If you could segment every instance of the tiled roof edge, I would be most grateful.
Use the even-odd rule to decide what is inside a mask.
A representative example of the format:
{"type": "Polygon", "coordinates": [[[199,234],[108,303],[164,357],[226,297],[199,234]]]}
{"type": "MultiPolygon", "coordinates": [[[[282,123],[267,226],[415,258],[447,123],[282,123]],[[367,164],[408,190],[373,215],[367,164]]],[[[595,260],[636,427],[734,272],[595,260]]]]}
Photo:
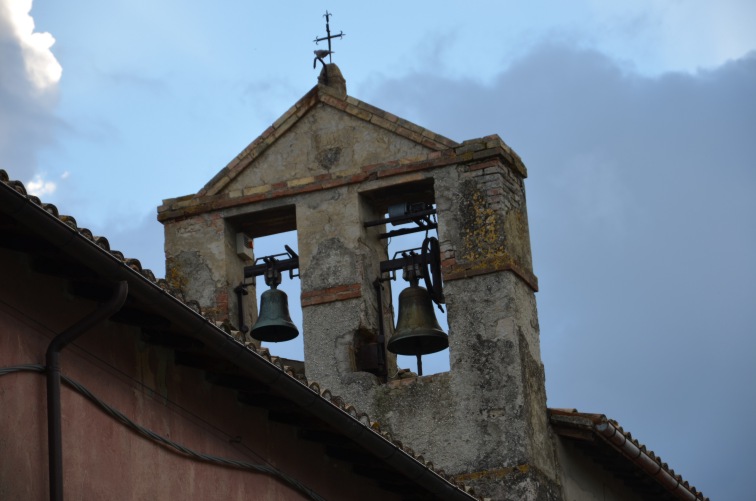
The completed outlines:
{"type": "Polygon", "coordinates": [[[56,205],[44,203],[37,197],[29,194],[21,181],[10,180],[6,170],[0,169],[0,184],[24,197],[50,217],[74,231],[77,237],[88,241],[103,253],[103,257],[119,261],[135,276],[150,283],[172,300],[192,310],[206,320],[209,326],[220,334],[225,336],[249,353],[266,361],[277,368],[283,377],[288,377],[313,391],[321,398],[333,405],[358,422],[371,432],[385,440],[444,481],[472,499],[483,499],[475,497],[474,490],[456,481],[442,470],[435,468],[432,462],[426,460],[422,456],[392,437],[388,432],[382,431],[379,423],[371,420],[367,414],[359,411],[340,397],[331,393],[329,389],[321,389],[317,382],[310,382],[301,374],[296,373],[292,368],[284,365],[279,357],[272,356],[267,348],[256,347],[254,344],[241,341],[241,333],[230,329],[222,323],[203,314],[199,303],[195,300],[185,298],[181,292],[171,287],[165,279],[157,279],[152,271],[143,267],[138,259],[124,257],[120,251],[111,249],[108,240],[104,237],[94,236],[88,228],[80,228],[73,217],[66,215],[60,215],[56,205]]]}
{"type": "Polygon", "coordinates": [[[548,408],[550,421],[554,424],[576,428],[590,430],[659,483],[671,494],[680,499],[694,501],[694,500],[711,501],[687,481],[677,474],[652,451],[632,437],[631,433],[624,430],[616,421],[608,419],[604,414],[582,413],[574,409],[548,408]]]}

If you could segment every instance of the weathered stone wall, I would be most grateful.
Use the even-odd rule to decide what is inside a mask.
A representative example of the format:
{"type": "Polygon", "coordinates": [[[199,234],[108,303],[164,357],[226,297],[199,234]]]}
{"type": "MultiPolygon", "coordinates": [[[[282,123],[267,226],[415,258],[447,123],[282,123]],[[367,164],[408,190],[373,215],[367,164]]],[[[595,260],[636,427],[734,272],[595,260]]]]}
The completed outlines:
{"type": "MultiPolygon", "coordinates": [[[[219,321],[231,320],[237,322],[237,309],[234,288],[242,282],[244,262],[236,255],[236,231],[220,212],[209,212],[167,222],[164,227],[166,260],[166,278],[173,287],[183,292],[185,298],[196,300],[204,313],[219,321]]],[[[248,313],[248,323],[252,320],[248,313]]]]}

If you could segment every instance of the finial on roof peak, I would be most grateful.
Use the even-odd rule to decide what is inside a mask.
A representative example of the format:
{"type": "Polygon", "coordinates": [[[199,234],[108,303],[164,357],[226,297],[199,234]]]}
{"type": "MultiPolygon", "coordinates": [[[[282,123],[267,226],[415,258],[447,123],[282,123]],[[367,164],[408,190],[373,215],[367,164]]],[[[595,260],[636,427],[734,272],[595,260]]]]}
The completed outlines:
{"type": "Polygon", "coordinates": [[[344,97],[346,97],[346,83],[338,67],[332,63],[332,55],[334,52],[331,46],[331,40],[337,38],[341,38],[346,35],[340,31],[337,35],[332,35],[330,29],[330,18],[331,14],[327,10],[323,17],[326,17],[326,29],[327,35],[324,37],[316,37],[314,41],[317,44],[322,41],[327,41],[328,45],[328,49],[314,50],[315,58],[312,63],[315,69],[319,60],[323,67],[318,78],[319,85],[324,85],[330,87],[335,90],[344,97]],[[328,65],[324,59],[327,56],[329,58],[328,65]]]}
{"type": "Polygon", "coordinates": [[[328,50],[315,50],[315,59],[313,62],[313,68],[315,68],[318,60],[325,66],[326,64],[324,59],[327,55],[329,59],[329,63],[332,63],[332,55],[334,52],[331,46],[331,40],[337,38],[341,38],[346,35],[341,31],[335,35],[331,35],[329,22],[332,15],[327,10],[323,17],[326,17],[326,29],[327,35],[324,37],[316,37],[314,41],[317,44],[322,41],[327,41],[328,46],[328,50]]]}
{"type": "Polygon", "coordinates": [[[336,91],[336,92],[340,97],[345,98],[347,94],[346,89],[346,82],[340,70],[336,64],[330,63],[332,64],[324,64],[323,69],[322,69],[318,78],[318,85],[326,86],[336,91]]]}

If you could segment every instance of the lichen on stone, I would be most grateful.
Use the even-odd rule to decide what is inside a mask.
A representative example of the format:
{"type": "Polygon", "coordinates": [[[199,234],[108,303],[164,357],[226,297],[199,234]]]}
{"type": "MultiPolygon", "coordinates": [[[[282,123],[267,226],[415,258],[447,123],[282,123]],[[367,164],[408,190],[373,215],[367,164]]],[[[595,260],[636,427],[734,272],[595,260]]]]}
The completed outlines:
{"type": "Polygon", "coordinates": [[[473,180],[465,180],[461,188],[461,196],[460,213],[462,218],[461,225],[463,229],[461,257],[464,261],[472,262],[489,261],[496,258],[506,257],[505,244],[506,236],[500,215],[489,205],[473,180]]]}

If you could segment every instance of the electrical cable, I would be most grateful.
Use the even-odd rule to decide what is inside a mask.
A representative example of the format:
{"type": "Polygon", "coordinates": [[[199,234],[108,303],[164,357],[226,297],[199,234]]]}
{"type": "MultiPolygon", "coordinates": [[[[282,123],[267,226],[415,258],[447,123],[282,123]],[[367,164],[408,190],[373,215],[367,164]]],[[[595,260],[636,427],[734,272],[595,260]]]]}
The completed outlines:
{"type": "MultiPolygon", "coordinates": [[[[197,426],[205,428],[206,432],[228,441],[243,449],[246,453],[256,457],[262,462],[268,463],[264,456],[243,442],[236,441],[231,435],[177,402],[172,400],[166,396],[160,394],[140,380],[133,377],[104,359],[72,342],[70,348],[88,359],[90,363],[99,364],[99,368],[108,372],[114,377],[123,379],[125,383],[146,391],[147,396],[158,401],[176,411],[185,419],[190,421],[197,426]]],[[[50,335],[55,335],[55,331],[51,330],[45,325],[28,316],[24,315],[26,320],[32,323],[39,329],[50,335]]],[[[0,304],[19,314],[24,314],[7,302],[0,300],[0,304]]]]}
{"type": "MultiPolygon", "coordinates": [[[[277,478],[315,501],[326,501],[325,499],[295,479],[269,465],[255,464],[201,453],[177,443],[150,430],[134,422],[116,409],[112,407],[90,392],[86,387],[65,375],[61,375],[61,379],[69,386],[92,402],[104,412],[112,417],[128,428],[147,439],[153,441],[172,452],[194,460],[227,467],[266,474],[277,478]]],[[[46,373],[46,367],[38,364],[27,364],[0,368],[0,376],[18,372],[29,372],[46,373]]]]}
{"type": "MultiPolygon", "coordinates": [[[[86,357],[90,363],[99,364],[100,369],[108,372],[114,377],[123,379],[125,383],[144,390],[148,397],[158,401],[176,411],[185,419],[190,421],[197,426],[205,428],[205,431],[237,445],[237,447],[243,448],[247,453],[256,457],[263,462],[267,462],[261,454],[243,442],[238,442],[226,432],[182,405],[159,393],[142,381],[133,377],[104,359],[72,342],[68,349],[76,351],[80,355],[86,357]]],[[[51,330],[45,325],[28,316],[24,315],[26,321],[33,323],[40,330],[51,335],[55,335],[55,331],[51,330]]],[[[8,303],[0,300],[0,304],[21,315],[21,312],[8,303]]]]}

